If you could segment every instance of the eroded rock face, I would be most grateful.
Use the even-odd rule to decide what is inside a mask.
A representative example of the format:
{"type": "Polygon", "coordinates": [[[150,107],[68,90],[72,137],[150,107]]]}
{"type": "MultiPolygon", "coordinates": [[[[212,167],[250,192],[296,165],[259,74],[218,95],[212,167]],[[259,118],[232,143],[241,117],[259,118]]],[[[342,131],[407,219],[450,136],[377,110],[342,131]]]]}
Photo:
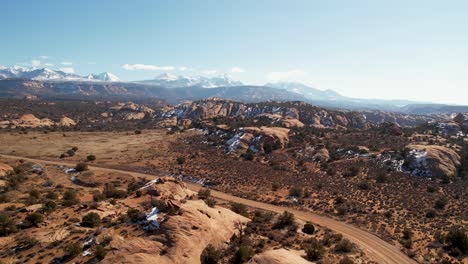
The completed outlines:
{"type": "Polygon", "coordinates": [[[200,121],[218,117],[254,118],[259,117],[267,117],[271,119],[272,125],[282,125],[286,127],[303,126],[313,126],[325,128],[366,128],[370,126],[385,123],[395,123],[402,126],[414,126],[433,120],[427,116],[410,115],[399,113],[381,112],[377,111],[367,112],[348,112],[324,109],[301,102],[283,102],[252,103],[248,104],[228,100],[216,99],[209,99],[200,101],[187,101],[179,105],[163,107],[156,117],[160,120],[176,118],[179,126],[183,119],[188,119],[192,121],[200,121]]]}
{"type": "Polygon", "coordinates": [[[140,120],[146,117],[152,117],[156,111],[148,107],[131,102],[126,103],[118,103],[117,105],[110,108],[109,111],[101,114],[104,117],[111,117],[115,119],[124,120],[140,120]]]}
{"type": "Polygon", "coordinates": [[[457,169],[461,164],[461,159],[458,153],[453,149],[441,146],[427,145],[407,145],[408,158],[406,160],[407,167],[413,175],[438,177],[447,176],[451,177],[457,175],[457,169]]]}
{"type": "Polygon", "coordinates": [[[7,164],[0,162],[0,176],[5,176],[8,172],[13,170],[13,168],[7,164]]]}
{"type": "Polygon", "coordinates": [[[284,148],[289,141],[289,129],[281,127],[267,127],[264,126],[260,127],[246,127],[242,128],[235,134],[233,138],[229,139],[226,143],[228,153],[239,152],[245,152],[245,150],[250,149],[254,153],[268,149],[267,151],[270,151],[276,148],[284,148]]]}
{"type": "MultiPolygon", "coordinates": [[[[219,207],[209,208],[203,200],[191,200],[190,198],[194,193],[186,188],[184,183],[170,177],[164,177],[150,182],[140,189],[143,194],[154,193],[158,194],[155,198],[178,210],[178,214],[155,216],[150,213],[157,211],[153,209],[146,215],[161,221],[158,231],[152,235],[136,236],[128,235],[124,236],[119,233],[115,233],[112,229],[106,230],[102,235],[109,236],[113,238],[110,244],[113,254],[108,254],[102,262],[107,263],[200,263],[200,256],[204,248],[209,244],[219,246],[228,241],[236,231],[235,225],[247,223],[248,219],[225,208],[219,207]]],[[[139,203],[129,199],[128,203],[135,204],[139,203]]]]}
{"type": "Polygon", "coordinates": [[[26,114],[16,119],[4,121],[0,122],[0,128],[5,128],[9,127],[14,128],[35,128],[48,127],[57,126],[68,127],[75,126],[76,122],[70,118],[66,117],[62,117],[59,121],[55,122],[48,118],[43,118],[41,119],[32,114],[26,114]]]}

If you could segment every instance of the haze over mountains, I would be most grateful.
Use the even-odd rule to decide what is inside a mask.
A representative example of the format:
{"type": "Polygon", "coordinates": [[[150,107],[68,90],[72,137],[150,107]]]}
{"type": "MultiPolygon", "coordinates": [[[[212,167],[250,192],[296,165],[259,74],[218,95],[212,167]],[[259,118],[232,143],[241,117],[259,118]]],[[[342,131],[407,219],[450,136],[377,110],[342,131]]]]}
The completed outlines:
{"type": "Polygon", "coordinates": [[[422,114],[449,113],[468,111],[468,106],[459,106],[399,100],[363,99],[348,97],[331,90],[322,90],[296,82],[280,82],[270,83],[260,86],[247,85],[239,81],[235,81],[227,75],[223,75],[212,77],[175,75],[166,73],[159,75],[153,79],[138,81],[123,81],[113,74],[108,72],[83,76],[77,74],[46,68],[27,68],[15,66],[7,68],[0,68],[0,96],[24,97],[29,95],[46,98],[55,97],[65,98],[69,97],[78,98],[100,97],[139,98],[154,98],[163,99],[171,103],[176,103],[186,100],[196,100],[211,97],[217,97],[247,102],[257,102],[270,100],[287,101],[295,100],[308,102],[320,106],[333,108],[371,110],[393,111],[422,114]]]}

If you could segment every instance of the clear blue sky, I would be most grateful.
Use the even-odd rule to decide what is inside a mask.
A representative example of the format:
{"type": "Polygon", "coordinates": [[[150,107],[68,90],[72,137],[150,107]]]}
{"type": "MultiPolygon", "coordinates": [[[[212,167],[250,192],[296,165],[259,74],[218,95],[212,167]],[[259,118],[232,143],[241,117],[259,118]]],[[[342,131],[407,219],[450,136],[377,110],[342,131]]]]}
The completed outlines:
{"type": "Polygon", "coordinates": [[[347,96],[371,98],[406,99],[468,104],[468,1],[383,1],[378,0],[360,1],[307,0],[303,1],[242,1],[205,0],[201,1],[87,0],[64,1],[60,0],[2,1],[0,9],[0,65],[7,66],[15,65],[62,68],[84,74],[110,71],[125,80],[148,79],[166,71],[176,74],[199,74],[228,73],[234,78],[248,83],[259,84],[280,80],[300,81],[322,89],[333,89],[347,96]]]}

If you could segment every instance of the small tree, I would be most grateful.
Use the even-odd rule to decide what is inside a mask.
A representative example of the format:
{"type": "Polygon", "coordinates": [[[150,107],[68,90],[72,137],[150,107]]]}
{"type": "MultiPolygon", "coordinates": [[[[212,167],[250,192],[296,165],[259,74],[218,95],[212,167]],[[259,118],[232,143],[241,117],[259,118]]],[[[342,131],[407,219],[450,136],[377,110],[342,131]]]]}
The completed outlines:
{"type": "Polygon", "coordinates": [[[306,222],[303,227],[302,232],[306,233],[307,234],[313,234],[315,232],[315,228],[313,224],[310,222],[306,222]]]}
{"type": "Polygon", "coordinates": [[[177,160],[177,164],[182,165],[185,163],[185,157],[181,156],[179,156],[178,158],[177,156],[176,162],[177,160]]]}
{"type": "Polygon", "coordinates": [[[315,261],[320,259],[324,256],[325,250],[322,244],[315,238],[311,238],[307,240],[305,244],[303,244],[303,249],[304,249],[306,253],[307,259],[311,261],[315,261]]]}
{"type": "Polygon", "coordinates": [[[92,213],[89,213],[82,218],[81,226],[93,228],[98,226],[101,224],[101,220],[100,216],[96,213],[94,212],[90,212],[92,213]]]}
{"type": "Polygon", "coordinates": [[[96,247],[96,251],[95,253],[96,259],[100,261],[104,259],[107,253],[107,251],[103,245],[97,245],[96,247]]]}
{"type": "Polygon", "coordinates": [[[221,255],[220,251],[219,251],[211,244],[209,244],[203,251],[200,257],[201,264],[214,264],[218,263],[219,260],[221,255]]]}
{"type": "Polygon", "coordinates": [[[80,162],[81,163],[77,163],[75,167],[75,170],[79,172],[85,171],[88,170],[88,165],[86,163],[80,162]]]}
{"type": "Polygon", "coordinates": [[[338,242],[335,246],[334,251],[338,253],[347,253],[351,252],[354,248],[354,244],[350,241],[347,239],[342,239],[342,240],[338,242]]]}
{"type": "Polygon", "coordinates": [[[64,192],[62,204],[65,206],[69,206],[74,205],[79,203],[81,201],[77,198],[77,194],[76,190],[73,189],[69,189],[64,192]]]}
{"type": "Polygon", "coordinates": [[[441,210],[444,209],[448,202],[447,198],[443,197],[441,197],[437,200],[436,201],[434,205],[434,208],[437,209],[441,210]]]}
{"type": "Polygon", "coordinates": [[[127,215],[131,222],[138,222],[143,220],[146,219],[146,215],[142,212],[137,209],[131,208],[130,207],[127,211],[127,215]]]}
{"type": "Polygon", "coordinates": [[[198,193],[199,198],[204,199],[205,199],[211,196],[211,193],[210,189],[203,188],[199,190],[198,193]]]}
{"type": "Polygon", "coordinates": [[[232,211],[236,213],[247,217],[248,215],[247,207],[243,204],[237,203],[231,203],[231,205],[230,207],[232,211]]]}
{"type": "Polygon", "coordinates": [[[16,225],[14,221],[6,214],[2,213],[0,213],[0,236],[7,236],[17,231],[16,225]]]}
{"type": "Polygon", "coordinates": [[[49,200],[45,202],[42,207],[43,211],[48,213],[54,211],[56,209],[57,205],[54,201],[50,200],[49,200]]]}
{"type": "Polygon", "coordinates": [[[276,223],[274,224],[273,228],[276,229],[281,229],[294,224],[295,223],[295,219],[293,214],[287,211],[284,211],[278,218],[276,223]]]}
{"type": "Polygon", "coordinates": [[[80,243],[70,243],[66,245],[65,250],[66,255],[71,257],[75,257],[79,255],[82,251],[82,247],[81,247],[80,243]]]}
{"type": "Polygon", "coordinates": [[[458,227],[454,227],[449,231],[445,237],[445,240],[448,245],[453,249],[458,248],[463,254],[467,254],[468,252],[468,236],[462,228],[458,227]]]}
{"type": "Polygon", "coordinates": [[[44,220],[44,219],[43,215],[38,212],[34,212],[26,217],[24,223],[26,227],[32,227],[30,226],[39,227],[39,223],[40,225],[44,220]]]}
{"type": "Polygon", "coordinates": [[[303,191],[301,187],[297,186],[292,186],[289,190],[289,195],[292,196],[297,197],[301,197],[303,193],[303,191]]]}
{"type": "Polygon", "coordinates": [[[234,255],[232,261],[232,263],[237,264],[244,263],[248,261],[252,258],[255,253],[252,247],[245,245],[241,245],[234,255]]]}

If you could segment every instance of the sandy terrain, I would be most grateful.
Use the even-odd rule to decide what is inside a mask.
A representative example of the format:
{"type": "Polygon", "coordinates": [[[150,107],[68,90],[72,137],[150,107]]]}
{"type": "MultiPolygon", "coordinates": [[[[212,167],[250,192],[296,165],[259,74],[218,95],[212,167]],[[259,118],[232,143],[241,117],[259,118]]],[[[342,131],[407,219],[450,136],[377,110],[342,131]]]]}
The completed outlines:
{"type": "MultiPolygon", "coordinates": [[[[410,259],[395,246],[390,244],[379,238],[365,231],[359,229],[349,224],[311,213],[292,209],[290,208],[263,203],[242,198],[216,191],[212,191],[212,196],[219,199],[240,203],[253,207],[280,213],[286,210],[290,211],[299,219],[306,221],[310,221],[321,226],[327,227],[341,234],[355,243],[362,249],[369,258],[379,263],[417,263],[410,259]]],[[[50,161],[7,155],[0,155],[4,159],[16,159],[21,158],[33,162],[47,164],[56,164],[73,167],[74,163],[59,161],[50,161]]],[[[155,178],[158,176],[134,172],[98,167],[93,166],[93,171],[101,171],[128,174],[137,177],[155,178]]],[[[201,186],[189,183],[188,186],[192,191],[198,191],[201,186]]]]}

